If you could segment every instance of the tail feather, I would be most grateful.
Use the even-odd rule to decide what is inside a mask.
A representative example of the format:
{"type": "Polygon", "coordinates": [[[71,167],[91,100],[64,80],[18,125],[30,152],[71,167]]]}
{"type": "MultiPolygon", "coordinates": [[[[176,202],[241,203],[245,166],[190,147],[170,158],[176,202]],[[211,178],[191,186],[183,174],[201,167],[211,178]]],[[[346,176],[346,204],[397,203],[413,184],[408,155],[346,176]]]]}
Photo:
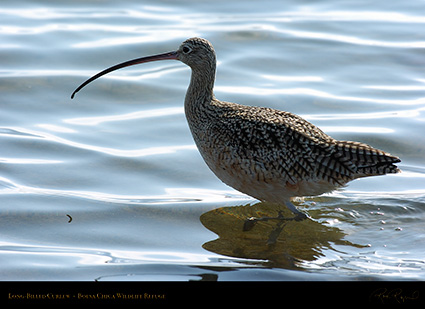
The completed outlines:
{"type": "Polygon", "coordinates": [[[402,161],[399,158],[383,151],[362,143],[347,141],[339,141],[337,144],[337,148],[346,160],[351,162],[356,167],[355,178],[361,177],[381,175],[400,172],[400,169],[394,164],[402,161]]]}

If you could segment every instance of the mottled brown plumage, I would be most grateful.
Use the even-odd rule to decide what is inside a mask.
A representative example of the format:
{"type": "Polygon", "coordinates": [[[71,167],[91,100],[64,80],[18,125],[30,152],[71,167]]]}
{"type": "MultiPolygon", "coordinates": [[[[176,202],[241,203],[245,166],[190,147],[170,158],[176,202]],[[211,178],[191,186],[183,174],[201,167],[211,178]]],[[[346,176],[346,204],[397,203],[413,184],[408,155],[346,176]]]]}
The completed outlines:
{"type": "Polygon", "coordinates": [[[136,59],[110,68],[101,72],[85,82],[75,91],[73,95],[91,81],[113,70],[130,65],[151,61],[169,59],[179,60],[191,67],[192,73],[190,84],[185,99],[185,112],[193,138],[205,162],[218,178],[228,185],[259,200],[275,203],[284,204],[300,218],[306,217],[289,201],[293,197],[318,195],[335,190],[352,180],[361,177],[382,175],[400,172],[394,163],[401,162],[399,158],[365,144],[347,141],[337,141],[309,122],[294,114],[269,108],[248,106],[216,100],[213,91],[216,67],[216,55],[213,47],[207,40],[199,38],[191,38],[182,43],[177,51],[156,56],[136,59]]]}

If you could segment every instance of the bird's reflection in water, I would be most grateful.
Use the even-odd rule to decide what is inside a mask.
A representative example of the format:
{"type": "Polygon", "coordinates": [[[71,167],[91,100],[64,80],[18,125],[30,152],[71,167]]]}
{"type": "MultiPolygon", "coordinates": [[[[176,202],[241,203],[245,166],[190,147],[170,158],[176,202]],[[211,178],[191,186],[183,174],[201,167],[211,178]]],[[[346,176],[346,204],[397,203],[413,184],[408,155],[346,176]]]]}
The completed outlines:
{"type": "MultiPolygon", "coordinates": [[[[248,231],[244,230],[246,219],[252,217],[276,217],[280,215],[287,217],[294,216],[285,207],[279,208],[279,206],[266,203],[258,203],[254,205],[224,207],[212,210],[201,215],[200,220],[205,227],[218,235],[218,239],[203,244],[203,249],[219,254],[232,257],[261,260],[270,267],[289,268],[300,268],[300,261],[313,261],[322,256],[323,249],[332,249],[332,243],[362,247],[343,240],[345,234],[338,228],[321,223],[311,218],[301,221],[274,220],[260,221],[256,222],[248,231]]],[[[310,215],[315,218],[314,211],[310,211],[310,215]]]]}

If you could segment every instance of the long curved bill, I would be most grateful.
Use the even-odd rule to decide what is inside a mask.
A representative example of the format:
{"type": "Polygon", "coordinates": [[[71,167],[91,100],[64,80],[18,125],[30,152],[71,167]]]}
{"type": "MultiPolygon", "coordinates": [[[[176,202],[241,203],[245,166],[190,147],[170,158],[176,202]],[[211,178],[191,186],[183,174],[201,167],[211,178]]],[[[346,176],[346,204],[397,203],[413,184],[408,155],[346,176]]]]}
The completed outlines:
{"type": "Polygon", "coordinates": [[[76,93],[80,91],[84,87],[88,84],[102,76],[116,70],[126,67],[139,64],[155,61],[164,60],[178,60],[177,55],[177,51],[151,56],[139,58],[121,63],[113,66],[104,70],[93,76],[80,85],[71,95],[71,99],[73,99],[76,93]]]}

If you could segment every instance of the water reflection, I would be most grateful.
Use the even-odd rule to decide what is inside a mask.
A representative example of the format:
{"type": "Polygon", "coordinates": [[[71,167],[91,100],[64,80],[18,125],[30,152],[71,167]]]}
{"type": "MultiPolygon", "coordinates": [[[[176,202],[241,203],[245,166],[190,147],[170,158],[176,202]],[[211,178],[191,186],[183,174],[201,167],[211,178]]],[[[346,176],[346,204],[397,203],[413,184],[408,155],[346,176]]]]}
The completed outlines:
{"type": "MultiPolygon", "coordinates": [[[[253,205],[226,207],[211,210],[201,215],[200,220],[205,227],[218,235],[218,239],[203,244],[203,248],[209,251],[226,256],[249,259],[264,260],[264,266],[284,268],[301,268],[300,263],[304,261],[313,261],[323,256],[322,252],[326,249],[333,249],[331,244],[361,247],[342,239],[346,234],[336,227],[321,223],[314,219],[308,219],[300,222],[275,220],[257,222],[250,231],[242,231],[246,219],[252,217],[270,217],[277,216],[280,210],[285,218],[293,215],[286,209],[279,209],[279,206],[266,203],[258,203],[253,205]]],[[[314,218],[318,210],[313,210],[308,213],[314,218]]]]}

